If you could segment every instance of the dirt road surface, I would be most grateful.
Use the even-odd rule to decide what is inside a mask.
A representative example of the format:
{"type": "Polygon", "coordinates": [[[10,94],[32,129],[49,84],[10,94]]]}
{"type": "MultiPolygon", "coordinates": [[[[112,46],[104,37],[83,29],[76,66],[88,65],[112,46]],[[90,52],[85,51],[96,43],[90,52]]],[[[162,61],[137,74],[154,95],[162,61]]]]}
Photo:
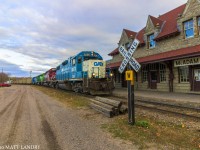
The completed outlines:
{"type": "Polygon", "coordinates": [[[3,88],[0,89],[0,149],[7,149],[11,148],[20,149],[26,148],[29,149],[52,150],[120,150],[135,149],[133,145],[127,144],[120,140],[114,139],[106,133],[101,130],[97,123],[93,122],[95,121],[85,119],[78,115],[76,110],[63,106],[62,104],[30,86],[24,86],[17,85],[9,87],[3,88]]]}

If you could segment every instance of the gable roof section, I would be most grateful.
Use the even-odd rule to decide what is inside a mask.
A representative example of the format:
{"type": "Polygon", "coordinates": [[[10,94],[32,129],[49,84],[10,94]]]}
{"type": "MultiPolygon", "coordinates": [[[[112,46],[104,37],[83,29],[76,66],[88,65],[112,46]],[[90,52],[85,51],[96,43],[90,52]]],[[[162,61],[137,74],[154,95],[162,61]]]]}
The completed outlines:
{"type": "Polygon", "coordinates": [[[116,49],[112,51],[112,52],[107,55],[112,56],[113,56],[117,54],[119,54],[118,48],[116,48],[116,49]]]}
{"type": "Polygon", "coordinates": [[[160,39],[160,38],[168,36],[174,33],[180,32],[179,31],[177,27],[177,19],[179,14],[182,14],[185,8],[186,4],[184,4],[180,6],[162,15],[158,17],[159,19],[165,21],[165,23],[162,29],[162,30],[155,39],[156,40],[160,39]]]}
{"type": "Polygon", "coordinates": [[[123,29],[127,35],[129,39],[130,38],[134,38],[136,35],[138,33],[127,29],[123,29]]]}
{"type": "MultiPolygon", "coordinates": [[[[126,34],[128,38],[133,38],[134,39],[137,33],[137,32],[132,31],[127,29],[123,29],[123,30],[126,34]]],[[[112,52],[108,54],[109,56],[113,56],[117,54],[119,54],[118,48],[117,48],[112,51],[112,52]]],[[[123,32],[122,33],[123,35],[123,32]]]]}
{"type": "Polygon", "coordinates": [[[158,18],[152,17],[154,16],[149,15],[150,18],[154,26],[156,26],[158,23],[161,27],[162,25],[164,21],[163,21],[158,18]]]}
{"type": "Polygon", "coordinates": [[[144,28],[138,32],[136,36],[136,40],[137,38],[140,42],[140,45],[145,43],[144,40],[144,38],[145,28],[144,28]]]}
{"type": "MultiPolygon", "coordinates": [[[[155,39],[156,40],[160,39],[160,38],[168,36],[175,33],[179,32],[177,26],[177,21],[176,19],[178,18],[178,14],[182,14],[185,8],[186,4],[184,4],[180,6],[162,15],[161,15],[157,18],[156,18],[152,16],[150,16],[151,19],[153,24],[156,25],[158,22],[160,25],[160,27],[163,23],[163,28],[162,26],[161,31],[155,39]]],[[[144,44],[145,43],[143,38],[145,29],[145,27],[141,30],[140,30],[136,36],[136,37],[140,42],[140,44],[144,44]]]]}

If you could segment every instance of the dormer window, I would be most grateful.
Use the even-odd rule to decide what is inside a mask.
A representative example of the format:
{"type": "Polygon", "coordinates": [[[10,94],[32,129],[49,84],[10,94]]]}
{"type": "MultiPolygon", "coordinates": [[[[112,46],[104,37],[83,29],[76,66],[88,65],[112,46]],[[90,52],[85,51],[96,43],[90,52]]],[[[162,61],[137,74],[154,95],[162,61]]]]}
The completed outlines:
{"type": "Polygon", "coordinates": [[[154,34],[152,34],[148,36],[148,47],[149,49],[154,48],[156,44],[154,40],[154,34]]]}
{"type": "Polygon", "coordinates": [[[189,20],[189,21],[184,22],[184,26],[185,38],[189,38],[194,37],[194,31],[193,20],[189,20]]]}
{"type": "Polygon", "coordinates": [[[200,17],[198,17],[198,26],[199,36],[200,34],[200,17]]]}

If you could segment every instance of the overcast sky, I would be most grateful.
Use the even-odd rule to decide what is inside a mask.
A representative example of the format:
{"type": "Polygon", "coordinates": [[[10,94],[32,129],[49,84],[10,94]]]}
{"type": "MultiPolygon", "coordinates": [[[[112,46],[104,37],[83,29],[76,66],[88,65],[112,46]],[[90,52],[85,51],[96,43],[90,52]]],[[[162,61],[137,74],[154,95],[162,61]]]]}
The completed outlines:
{"type": "Polygon", "coordinates": [[[112,59],[107,54],[116,48],[123,29],[124,28],[137,32],[146,25],[148,14],[156,17],[187,2],[187,0],[142,0],[138,1],[134,0],[58,0],[54,1],[48,0],[1,0],[0,11],[0,69],[12,76],[30,76],[30,71],[32,71],[32,76],[39,74],[53,67],[55,67],[64,60],[73,55],[84,50],[92,50],[98,52],[105,60],[112,59]]]}

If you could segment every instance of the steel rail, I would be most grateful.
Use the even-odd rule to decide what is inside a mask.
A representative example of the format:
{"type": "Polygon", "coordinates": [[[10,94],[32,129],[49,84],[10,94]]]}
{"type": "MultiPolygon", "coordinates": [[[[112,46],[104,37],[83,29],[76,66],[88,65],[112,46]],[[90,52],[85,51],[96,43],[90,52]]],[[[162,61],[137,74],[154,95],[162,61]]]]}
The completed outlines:
{"type": "Polygon", "coordinates": [[[196,119],[200,120],[200,117],[198,116],[191,115],[187,114],[174,111],[163,109],[158,108],[154,107],[151,107],[139,104],[134,104],[138,107],[140,107],[153,110],[155,111],[155,110],[160,112],[163,113],[168,113],[183,117],[192,118],[192,119],[196,119]]]}

